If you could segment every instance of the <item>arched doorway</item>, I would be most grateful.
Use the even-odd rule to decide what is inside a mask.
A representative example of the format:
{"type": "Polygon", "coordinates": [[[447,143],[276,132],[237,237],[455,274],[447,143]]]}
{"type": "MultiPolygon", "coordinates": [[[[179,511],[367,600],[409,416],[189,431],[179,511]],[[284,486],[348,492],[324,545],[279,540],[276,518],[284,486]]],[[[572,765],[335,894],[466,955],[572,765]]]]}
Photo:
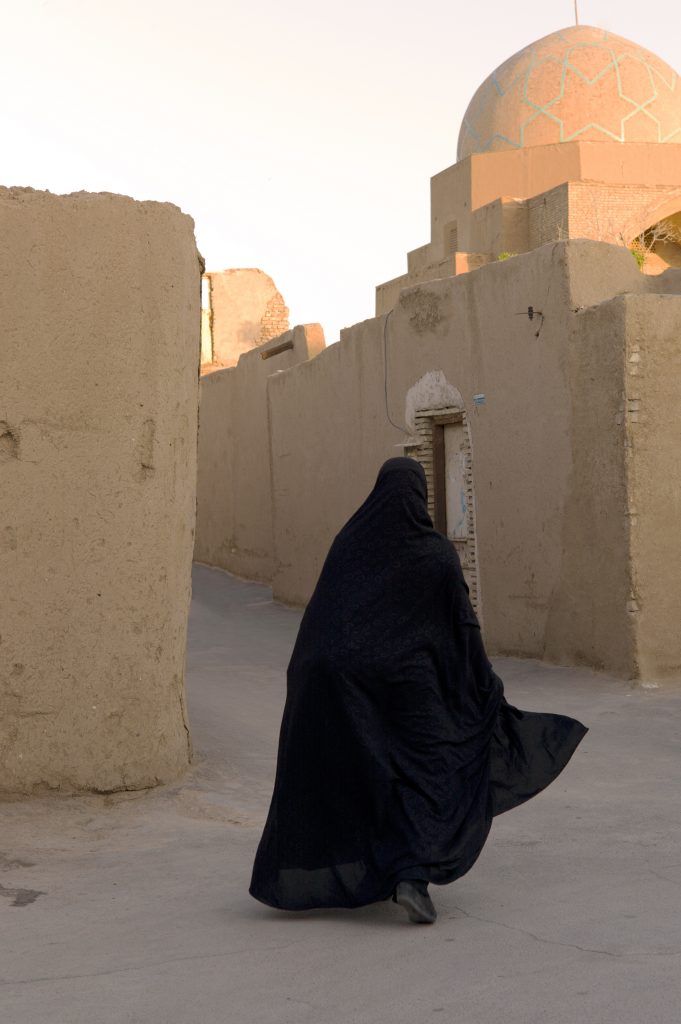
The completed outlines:
{"type": "Polygon", "coordinates": [[[636,258],[643,273],[654,275],[662,273],[671,268],[681,268],[681,209],[673,208],[668,212],[660,208],[649,216],[647,226],[630,241],[629,247],[636,258]]]}

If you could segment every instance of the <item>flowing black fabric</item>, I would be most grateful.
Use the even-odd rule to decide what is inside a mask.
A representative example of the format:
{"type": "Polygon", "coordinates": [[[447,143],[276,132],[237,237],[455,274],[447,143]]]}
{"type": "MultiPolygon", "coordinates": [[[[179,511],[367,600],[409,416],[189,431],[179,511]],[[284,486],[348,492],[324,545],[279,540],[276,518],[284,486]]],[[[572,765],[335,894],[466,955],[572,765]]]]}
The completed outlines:
{"type": "Polygon", "coordinates": [[[388,898],[401,878],[444,884],[464,875],[478,858],[495,815],[518,805],[545,788],[565,766],[586,730],[578,721],[559,715],[522,712],[506,704],[502,685],[486,655],[457,554],[449,541],[434,529],[427,511],[426,474],[414,459],[391,459],[382,467],[372,493],[335,538],[302,621],[288,670],[287,695],[281,728],[275,786],[266,826],[256,855],[250,891],[257,900],[278,908],[353,907],[388,898]]]}

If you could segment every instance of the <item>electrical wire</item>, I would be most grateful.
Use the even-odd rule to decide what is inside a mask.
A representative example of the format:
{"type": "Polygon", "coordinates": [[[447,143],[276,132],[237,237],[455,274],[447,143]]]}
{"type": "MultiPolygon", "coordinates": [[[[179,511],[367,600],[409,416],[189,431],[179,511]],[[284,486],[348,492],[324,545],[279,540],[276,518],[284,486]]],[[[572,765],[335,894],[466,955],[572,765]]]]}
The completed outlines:
{"type": "Polygon", "coordinates": [[[386,416],[390,424],[407,436],[411,438],[411,433],[398,424],[391,418],[389,410],[388,391],[388,340],[387,333],[388,321],[394,310],[390,310],[385,317],[383,325],[384,382],[384,390],[385,408],[386,416]]]}

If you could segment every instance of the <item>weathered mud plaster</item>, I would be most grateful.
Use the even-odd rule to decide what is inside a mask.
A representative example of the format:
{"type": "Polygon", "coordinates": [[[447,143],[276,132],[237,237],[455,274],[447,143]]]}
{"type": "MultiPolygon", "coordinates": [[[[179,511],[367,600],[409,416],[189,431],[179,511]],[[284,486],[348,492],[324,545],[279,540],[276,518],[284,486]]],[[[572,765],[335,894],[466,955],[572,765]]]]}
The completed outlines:
{"type": "Polygon", "coordinates": [[[291,604],[307,602],[335,533],[369,491],[382,460],[401,452],[406,440],[396,410],[405,410],[405,429],[412,430],[417,408],[464,408],[471,441],[480,588],[484,605],[486,639],[492,652],[583,664],[645,681],[681,676],[679,559],[678,498],[681,488],[678,385],[681,275],[675,270],[655,278],[640,274],[629,252],[620,246],[577,240],[545,246],[528,254],[404,292],[391,315],[388,326],[388,397],[396,427],[385,414],[384,316],[345,329],[341,341],[317,358],[268,379],[275,597],[291,604]],[[527,317],[527,307],[542,311],[542,319],[527,317]]]}
{"type": "Polygon", "coordinates": [[[250,578],[269,581],[273,572],[273,534],[267,382],[271,376],[314,357],[326,347],[321,325],[313,324],[296,327],[255,350],[242,353],[237,365],[202,376],[200,388],[200,421],[198,467],[197,525],[194,559],[250,578]]]}
{"type": "Polygon", "coordinates": [[[634,623],[636,674],[641,678],[654,680],[681,679],[681,463],[681,294],[624,295],[622,314],[626,342],[623,399],[623,423],[626,433],[627,478],[628,492],[627,518],[630,525],[631,589],[628,612],[634,623]]]}
{"type": "Polygon", "coordinates": [[[432,370],[422,376],[407,392],[405,404],[405,420],[407,427],[413,432],[415,428],[415,416],[418,411],[450,408],[463,409],[463,402],[461,394],[458,389],[449,383],[441,370],[432,370]]]}
{"type": "Polygon", "coordinates": [[[218,272],[207,272],[205,276],[209,297],[209,323],[204,322],[204,332],[202,358],[202,372],[207,373],[219,368],[235,366],[241,355],[285,333],[289,329],[288,309],[272,278],[261,270],[254,269],[230,269],[218,272]]]}
{"type": "Polygon", "coordinates": [[[106,194],[58,196],[26,189],[0,189],[0,307],[4,335],[0,349],[0,700],[0,791],[14,793],[142,788],[174,778],[189,762],[189,734],[184,701],[183,676],[194,522],[200,315],[200,267],[191,220],[175,207],[106,194]]]}

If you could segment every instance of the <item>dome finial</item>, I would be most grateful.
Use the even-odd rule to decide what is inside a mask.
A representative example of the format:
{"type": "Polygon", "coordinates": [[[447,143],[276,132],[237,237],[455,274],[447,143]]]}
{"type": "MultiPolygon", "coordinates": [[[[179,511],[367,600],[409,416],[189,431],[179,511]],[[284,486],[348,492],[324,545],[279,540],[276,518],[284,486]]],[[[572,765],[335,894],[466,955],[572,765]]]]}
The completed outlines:
{"type": "Polygon", "coordinates": [[[578,27],[579,23],[578,1],[578,0],[574,0],[574,5],[575,23],[578,27]]]}

